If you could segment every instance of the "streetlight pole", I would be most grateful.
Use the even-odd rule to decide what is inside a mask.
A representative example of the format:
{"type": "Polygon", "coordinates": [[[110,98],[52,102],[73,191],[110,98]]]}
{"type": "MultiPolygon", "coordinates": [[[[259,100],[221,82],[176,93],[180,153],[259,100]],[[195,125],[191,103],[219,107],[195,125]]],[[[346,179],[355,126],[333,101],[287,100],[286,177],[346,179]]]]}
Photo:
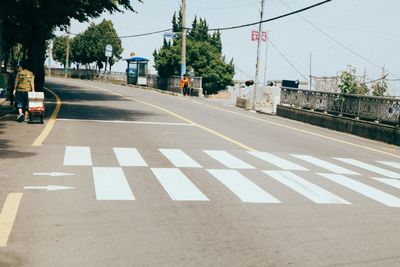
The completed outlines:
{"type": "Polygon", "coordinates": [[[186,72],[186,0],[182,0],[182,47],[181,66],[181,78],[186,72]]]}
{"type": "Polygon", "coordinates": [[[252,110],[255,110],[256,94],[258,90],[259,81],[259,72],[260,58],[259,60],[261,44],[262,34],[262,25],[261,21],[263,20],[264,6],[264,0],[260,0],[260,19],[259,28],[258,41],[257,52],[256,71],[254,85],[253,93],[252,110]]]}

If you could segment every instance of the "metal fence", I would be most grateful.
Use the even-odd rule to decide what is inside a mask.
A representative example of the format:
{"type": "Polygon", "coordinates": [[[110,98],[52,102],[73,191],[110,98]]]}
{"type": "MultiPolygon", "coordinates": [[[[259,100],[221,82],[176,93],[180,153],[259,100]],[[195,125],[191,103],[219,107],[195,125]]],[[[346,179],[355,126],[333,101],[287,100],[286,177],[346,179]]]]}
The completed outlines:
{"type": "Polygon", "coordinates": [[[316,91],[302,90],[282,87],[281,92],[281,104],[322,112],[364,120],[380,122],[393,125],[400,125],[400,99],[384,97],[375,97],[371,96],[331,93],[316,91]]]}

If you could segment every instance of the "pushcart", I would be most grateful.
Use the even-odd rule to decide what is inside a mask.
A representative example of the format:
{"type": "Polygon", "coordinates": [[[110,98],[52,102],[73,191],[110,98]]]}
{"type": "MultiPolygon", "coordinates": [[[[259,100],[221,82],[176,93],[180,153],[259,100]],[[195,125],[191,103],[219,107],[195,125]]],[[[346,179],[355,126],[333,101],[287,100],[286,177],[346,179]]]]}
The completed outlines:
{"type": "Polygon", "coordinates": [[[42,92],[29,92],[28,95],[29,107],[28,105],[29,119],[28,123],[38,123],[43,124],[43,118],[45,109],[44,102],[44,93],[42,92]]]}

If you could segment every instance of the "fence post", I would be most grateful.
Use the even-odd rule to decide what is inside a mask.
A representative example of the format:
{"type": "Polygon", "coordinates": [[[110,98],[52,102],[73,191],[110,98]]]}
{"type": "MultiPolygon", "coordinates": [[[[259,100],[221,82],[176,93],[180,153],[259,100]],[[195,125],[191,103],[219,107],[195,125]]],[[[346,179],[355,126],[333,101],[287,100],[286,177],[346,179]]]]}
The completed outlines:
{"type": "Polygon", "coordinates": [[[361,102],[361,98],[359,94],[358,96],[358,104],[357,115],[356,119],[359,120],[360,118],[360,112],[361,102]]]}
{"type": "Polygon", "coordinates": [[[343,109],[344,103],[346,99],[346,98],[345,94],[341,94],[340,99],[341,97],[341,102],[340,100],[341,104],[339,117],[343,117],[343,109]]]}

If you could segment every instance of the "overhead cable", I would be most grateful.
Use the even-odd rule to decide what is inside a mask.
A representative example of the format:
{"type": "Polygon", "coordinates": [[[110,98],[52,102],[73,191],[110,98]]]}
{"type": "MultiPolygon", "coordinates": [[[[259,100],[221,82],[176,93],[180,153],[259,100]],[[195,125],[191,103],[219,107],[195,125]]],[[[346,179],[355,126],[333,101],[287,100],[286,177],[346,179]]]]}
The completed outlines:
{"type": "MultiPolygon", "coordinates": [[[[222,31],[235,29],[248,27],[273,21],[286,17],[309,10],[316,7],[327,3],[332,1],[334,0],[326,0],[321,2],[320,2],[310,6],[288,13],[268,19],[241,25],[225,27],[208,29],[210,30],[207,31],[222,31]]],[[[145,33],[132,35],[120,36],[117,38],[130,38],[139,37],[157,34],[160,33],[172,31],[171,27],[170,29],[161,30],[145,33]]],[[[188,30],[192,30],[192,28],[185,28],[188,30]]],[[[71,33],[71,34],[76,35],[78,34],[71,33]]]]}
{"type": "MultiPolygon", "coordinates": [[[[363,56],[352,49],[348,47],[341,42],[337,40],[329,34],[324,31],[319,27],[314,24],[313,23],[302,16],[301,15],[297,15],[311,26],[324,35],[332,41],[334,42],[343,48],[347,50],[351,53],[362,59],[368,63],[378,68],[379,69],[383,68],[382,67],[363,56]]],[[[278,0],[291,10],[293,10],[285,1],[281,0],[278,0]]],[[[388,71],[388,73],[392,75],[393,76],[398,77],[398,76],[388,71]]]]}
{"type": "Polygon", "coordinates": [[[309,82],[309,79],[298,69],[296,67],[280,50],[272,41],[273,40],[269,39],[269,42],[277,51],[286,62],[299,74],[308,82],[309,82]]]}

